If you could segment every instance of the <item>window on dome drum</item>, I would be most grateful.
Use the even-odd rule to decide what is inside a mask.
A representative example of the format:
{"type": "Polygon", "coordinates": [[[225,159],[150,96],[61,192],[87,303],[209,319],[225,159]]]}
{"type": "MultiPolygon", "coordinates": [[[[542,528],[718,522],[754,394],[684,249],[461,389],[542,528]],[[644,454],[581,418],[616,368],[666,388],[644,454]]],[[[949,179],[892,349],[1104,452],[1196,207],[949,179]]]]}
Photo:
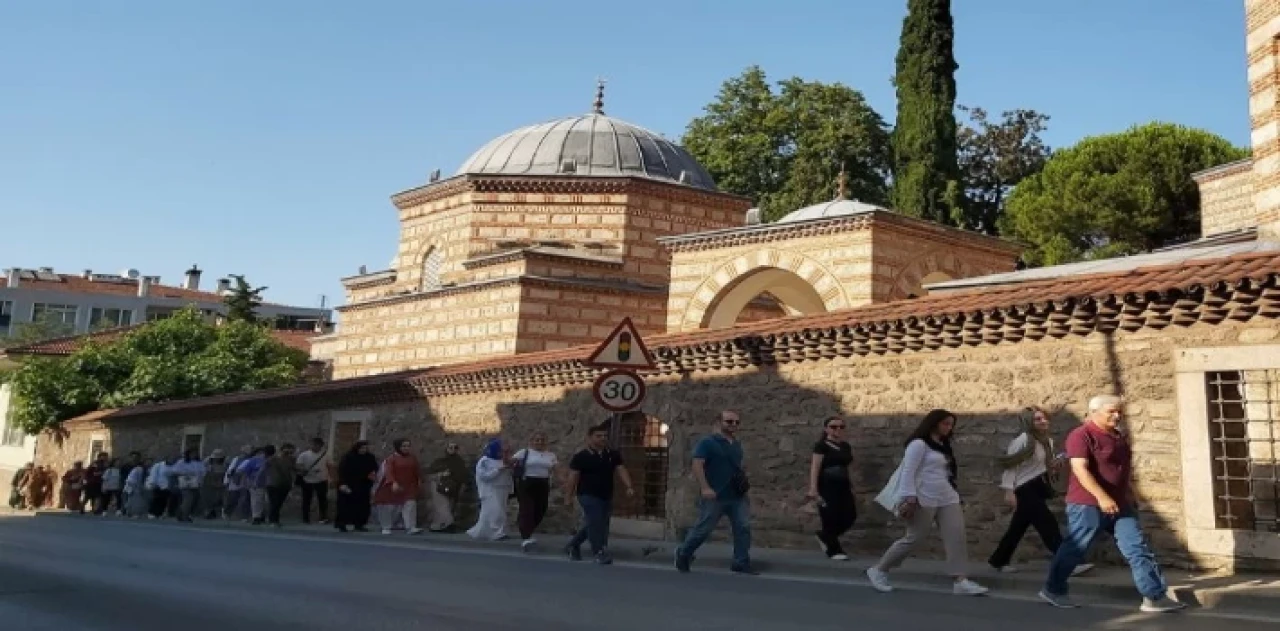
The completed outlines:
{"type": "Polygon", "coordinates": [[[443,265],[443,251],[438,247],[433,247],[424,259],[423,263],[421,283],[421,289],[424,291],[430,291],[440,289],[441,285],[440,277],[443,265]]]}
{"type": "Polygon", "coordinates": [[[74,332],[79,307],[75,305],[44,303],[36,303],[33,307],[32,322],[48,322],[55,327],[63,330],[67,333],[74,332]]]}
{"type": "Polygon", "coordinates": [[[1205,374],[1216,525],[1220,529],[1280,532],[1280,402],[1280,370],[1258,370],[1209,372],[1205,374]]]}
{"type": "Polygon", "coordinates": [[[12,318],[13,303],[10,301],[0,301],[0,336],[8,336],[12,318]]]}
{"type": "Polygon", "coordinates": [[[132,322],[132,310],[128,309],[108,308],[98,308],[96,307],[91,309],[90,323],[90,327],[94,329],[105,328],[111,328],[129,326],[132,322]]]}

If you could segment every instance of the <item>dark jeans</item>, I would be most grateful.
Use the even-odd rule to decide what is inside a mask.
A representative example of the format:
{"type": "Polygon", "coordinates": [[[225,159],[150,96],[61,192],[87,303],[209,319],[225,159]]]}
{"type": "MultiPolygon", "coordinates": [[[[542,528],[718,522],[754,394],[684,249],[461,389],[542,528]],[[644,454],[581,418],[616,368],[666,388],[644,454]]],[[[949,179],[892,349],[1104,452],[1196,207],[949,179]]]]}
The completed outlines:
{"type": "Polygon", "coordinates": [[[318,517],[320,521],[324,521],[328,519],[328,493],[329,483],[326,481],[315,483],[305,483],[301,485],[302,499],[302,519],[303,523],[310,523],[311,506],[313,497],[315,498],[318,509],[318,517]]]}
{"type": "Polygon", "coordinates": [[[579,495],[578,500],[583,512],[583,524],[568,544],[574,548],[579,548],[585,540],[590,542],[593,554],[600,555],[605,553],[607,549],[612,510],[611,501],[588,495],[579,495]]]}
{"type": "Polygon", "coordinates": [[[280,523],[281,510],[290,492],[291,487],[266,487],[269,502],[268,507],[267,521],[272,524],[279,525],[280,523]]]}
{"type": "Polygon", "coordinates": [[[154,488],[151,492],[150,515],[156,518],[163,517],[169,504],[169,498],[170,494],[167,489],[154,488]]]}
{"type": "Polygon", "coordinates": [[[178,519],[182,521],[191,521],[193,514],[197,508],[200,495],[199,489],[182,489],[180,492],[180,504],[178,514],[178,519]]]}
{"type": "Polygon", "coordinates": [[[751,537],[749,500],[745,497],[733,499],[699,500],[699,517],[694,526],[690,529],[684,542],[677,550],[677,555],[686,558],[692,558],[696,551],[707,539],[723,517],[729,518],[733,542],[733,566],[738,567],[746,567],[750,565],[750,555],[751,537]]]}
{"type": "Polygon", "coordinates": [[[122,495],[121,491],[114,491],[103,491],[98,497],[94,507],[94,513],[100,515],[109,511],[114,501],[117,511],[123,510],[122,495]]]}
{"type": "Polygon", "coordinates": [[[546,478],[532,478],[526,477],[520,483],[518,493],[519,505],[517,521],[521,537],[526,540],[530,539],[543,520],[548,510],[550,487],[550,480],[546,478]]]}
{"type": "Polygon", "coordinates": [[[1099,534],[1103,532],[1111,532],[1120,551],[1130,566],[1135,584],[1142,596],[1153,600],[1165,597],[1168,589],[1160,569],[1141,529],[1137,508],[1125,505],[1117,515],[1106,515],[1096,506],[1067,504],[1068,532],[1053,559],[1044,590],[1053,595],[1066,595],[1068,591],[1068,580],[1075,569],[1084,559],[1089,549],[1099,534]]]}
{"type": "Polygon", "coordinates": [[[854,524],[857,516],[855,502],[851,487],[847,485],[838,485],[834,487],[819,488],[819,496],[823,502],[818,511],[821,520],[822,528],[818,535],[828,555],[845,554],[839,539],[844,534],[850,530],[854,524]]]}
{"type": "Polygon", "coordinates": [[[1051,492],[1051,488],[1042,476],[1019,486],[1015,491],[1017,504],[1006,531],[988,561],[992,567],[999,568],[1008,566],[1016,549],[1029,527],[1034,527],[1046,548],[1052,553],[1056,553],[1062,542],[1062,535],[1056,518],[1049,508],[1047,502],[1051,492]]]}
{"type": "Polygon", "coordinates": [[[246,520],[252,516],[251,512],[249,492],[247,488],[241,488],[234,490],[228,490],[225,508],[225,512],[228,519],[233,519],[239,517],[246,520]]]}

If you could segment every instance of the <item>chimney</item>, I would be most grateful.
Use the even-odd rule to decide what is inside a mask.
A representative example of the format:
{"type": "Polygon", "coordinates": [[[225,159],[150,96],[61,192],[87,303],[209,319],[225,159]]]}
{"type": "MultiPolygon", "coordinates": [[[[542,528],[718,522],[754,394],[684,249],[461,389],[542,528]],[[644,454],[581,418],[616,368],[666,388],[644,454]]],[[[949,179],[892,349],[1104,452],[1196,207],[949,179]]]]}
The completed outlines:
{"type": "Polygon", "coordinates": [[[83,272],[83,276],[81,276],[85,279],[91,279],[92,275],[92,270],[90,269],[85,269],[83,272]]]}
{"type": "Polygon", "coordinates": [[[50,274],[54,273],[54,269],[51,267],[42,267],[38,270],[43,273],[50,274]]]}
{"type": "Polygon", "coordinates": [[[222,278],[217,281],[216,293],[220,294],[224,294],[230,290],[230,281],[226,278],[222,278]]]}
{"type": "Polygon", "coordinates": [[[23,269],[16,267],[7,270],[7,287],[11,288],[18,287],[20,282],[20,275],[23,269]]]}
{"type": "Polygon", "coordinates": [[[188,290],[198,290],[202,272],[194,263],[191,268],[185,272],[185,279],[183,287],[188,290]]]}
{"type": "Polygon", "coordinates": [[[144,276],[138,279],[138,297],[148,297],[152,281],[151,277],[144,276]]]}

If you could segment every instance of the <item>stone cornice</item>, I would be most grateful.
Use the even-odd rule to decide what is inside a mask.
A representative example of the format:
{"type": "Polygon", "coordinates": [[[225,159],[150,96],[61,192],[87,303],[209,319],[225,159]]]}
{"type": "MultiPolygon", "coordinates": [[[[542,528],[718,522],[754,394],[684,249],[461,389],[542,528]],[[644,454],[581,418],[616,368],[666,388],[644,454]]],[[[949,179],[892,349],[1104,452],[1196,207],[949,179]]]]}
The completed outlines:
{"type": "Polygon", "coordinates": [[[704,251],[712,249],[769,243],[790,239],[833,234],[871,229],[880,223],[899,231],[928,236],[934,239],[1001,253],[1018,254],[1024,249],[1021,245],[998,238],[940,225],[928,221],[882,211],[869,211],[863,213],[789,223],[773,223],[658,238],[659,242],[672,252],[704,251]]]}
{"type": "Polygon", "coordinates": [[[1221,178],[1248,172],[1252,171],[1253,165],[1253,158],[1245,158],[1236,161],[1208,168],[1191,174],[1192,179],[1198,183],[1204,183],[1221,178]]]}
{"type": "Polygon", "coordinates": [[[662,294],[667,292],[666,287],[651,286],[624,280],[614,280],[562,277],[549,277],[537,275],[522,274],[444,287],[438,290],[414,292],[377,298],[336,308],[335,310],[342,313],[445,296],[457,295],[506,286],[531,284],[546,287],[558,287],[581,288],[625,294],[632,293],[662,294]]]}
{"type": "Polygon", "coordinates": [[[620,258],[599,256],[568,250],[559,251],[543,247],[531,247],[493,253],[473,257],[462,262],[463,267],[467,269],[475,269],[527,259],[535,259],[552,260],[595,267],[616,268],[621,267],[625,262],[620,258]]]}
{"type": "Polygon", "coordinates": [[[491,193],[533,193],[574,195],[579,194],[632,194],[730,210],[745,210],[750,204],[750,199],[727,193],[714,192],[683,185],[638,177],[531,176],[514,176],[510,175],[492,176],[475,174],[457,176],[393,195],[391,201],[400,210],[466,192],[491,193]]]}
{"type": "Polygon", "coordinates": [[[340,282],[346,289],[353,289],[370,287],[395,283],[396,277],[396,271],[390,269],[359,275],[341,278],[340,282]]]}

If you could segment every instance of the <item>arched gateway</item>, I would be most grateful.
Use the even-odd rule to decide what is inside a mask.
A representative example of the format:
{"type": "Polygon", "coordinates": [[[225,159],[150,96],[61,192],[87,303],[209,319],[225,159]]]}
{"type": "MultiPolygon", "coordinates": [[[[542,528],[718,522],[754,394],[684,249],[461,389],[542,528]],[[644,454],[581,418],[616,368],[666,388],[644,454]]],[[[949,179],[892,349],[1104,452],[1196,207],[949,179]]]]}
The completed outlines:
{"type": "Polygon", "coordinates": [[[747,305],[763,294],[772,295],[789,315],[820,313],[849,306],[848,298],[841,284],[822,264],[800,253],[773,249],[764,249],[736,257],[722,265],[700,284],[684,314],[680,329],[721,328],[733,326],[747,305]]]}

